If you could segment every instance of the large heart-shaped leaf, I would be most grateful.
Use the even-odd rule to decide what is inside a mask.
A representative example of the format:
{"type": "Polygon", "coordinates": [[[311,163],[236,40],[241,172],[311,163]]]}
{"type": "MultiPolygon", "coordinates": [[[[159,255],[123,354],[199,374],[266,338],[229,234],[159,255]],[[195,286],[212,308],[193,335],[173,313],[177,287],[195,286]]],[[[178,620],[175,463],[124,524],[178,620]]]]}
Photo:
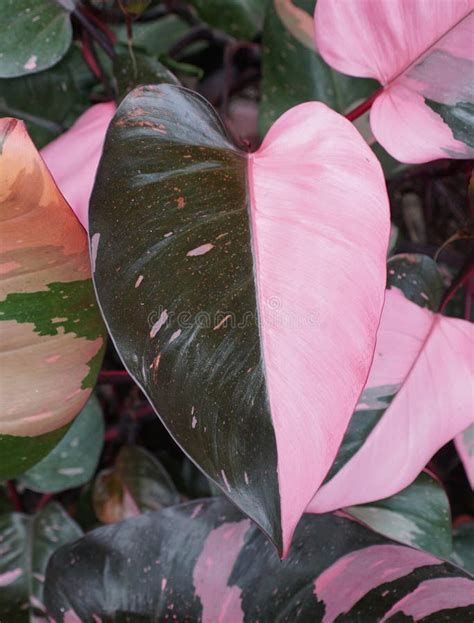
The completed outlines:
{"type": "Polygon", "coordinates": [[[418,612],[428,617],[441,611],[452,620],[467,621],[474,615],[472,600],[474,581],[461,571],[429,554],[396,544],[374,533],[352,520],[334,515],[316,516],[305,515],[295,534],[295,542],[286,561],[282,562],[260,532],[233,507],[221,498],[195,502],[144,515],[113,526],[97,529],[72,545],[61,548],[52,558],[48,568],[45,592],[48,610],[57,622],[95,620],[123,622],[193,621],[207,623],[241,623],[245,621],[314,623],[387,621],[398,612],[410,612],[405,605],[418,598],[418,612]]]}
{"type": "Polygon", "coordinates": [[[366,386],[350,423],[337,458],[323,487],[319,490],[308,509],[313,512],[325,512],[342,506],[363,503],[387,497],[408,486],[421,471],[436,451],[473,421],[472,388],[474,377],[474,324],[463,320],[445,317],[430,310],[437,307],[442,283],[434,262],[425,256],[401,255],[389,259],[389,284],[377,339],[374,360],[366,386]]]}
{"type": "Polygon", "coordinates": [[[375,78],[385,87],[374,103],[370,115],[373,133],[382,146],[401,162],[422,162],[444,157],[467,158],[474,156],[473,130],[474,126],[474,47],[472,43],[474,24],[474,3],[470,0],[433,0],[429,2],[392,0],[360,0],[356,2],[336,2],[332,0],[318,0],[315,13],[316,42],[319,52],[331,66],[350,75],[375,78]]]}
{"type": "Polygon", "coordinates": [[[34,491],[45,493],[55,493],[83,485],[91,479],[97,467],[104,440],[104,425],[102,409],[97,398],[92,395],[57,446],[42,460],[26,472],[21,478],[21,484],[34,491]]]}
{"type": "Polygon", "coordinates": [[[95,105],[88,109],[74,124],[69,130],[42,149],[41,155],[52,174],[63,195],[71,207],[84,228],[88,229],[88,213],[90,197],[99,160],[101,155],[107,127],[115,112],[116,108],[115,104],[110,102],[95,105]]]}
{"type": "Polygon", "coordinates": [[[85,403],[91,392],[101,360],[104,343],[103,326],[95,300],[91,279],[86,234],[60,193],[27,134],[23,123],[14,119],[1,119],[0,124],[0,268],[0,366],[2,370],[0,426],[0,478],[8,478],[22,473],[47,454],[65,432],[67,426],[85,403]]]}
{"type": "Polygon", "coordinates": [[[39,623],[47,620],[43,597],[46,568],[50,557],[54,551],[63,545],[82,537],[82,531],[58,503],[52,502],[34,516],[15,513],[5,513],[0,516],[0,620],[10,623],[39,623]]]}
{"type": "Polygon", "coordinates": [[[123,101],[109,129],[91,201],[90,230],[97,293],[108,327],[126,366],[147,395],[176,440],[212,480],[270,535],[280,550],[286,551],[297,521],[330,466],[369,368],[382,301],[389,222],[382,171],[366,144],[350,123],[320,103],[307,103],[288,111],[271,129],[259,151],[250,155],[238,150],[227,137],[215,112],[201,97],[182,87],[164,85],[136,89],[123,101]]]}
{"type": "Polygon", "coordinates": [[[70,21],[70,13],[74,8],[75,0],[0,0],[0,31],[2,35],[0,39],[0,78],[7,78],[41,71],[57,63],[66,53],[72,41],[72,27],[70,21]]]}
{"type": "Polygon", "coordinates": [[[473,424],[457,435],[454,440],[456,448],[464,466],[465,472],[471,486],[474,490],[474,424],[473,424]]]}
{"type": "Polygon", "coordinates": [[[387,537],[408,545],[430,552],[439,557],[448,558],[452,551],[452,532],[449,500],[443,488],[438,481],[427,473],[423,471],[410,486],[391,497],[364,505],[348,507],[344,510],[377,532],[387,537]]]}

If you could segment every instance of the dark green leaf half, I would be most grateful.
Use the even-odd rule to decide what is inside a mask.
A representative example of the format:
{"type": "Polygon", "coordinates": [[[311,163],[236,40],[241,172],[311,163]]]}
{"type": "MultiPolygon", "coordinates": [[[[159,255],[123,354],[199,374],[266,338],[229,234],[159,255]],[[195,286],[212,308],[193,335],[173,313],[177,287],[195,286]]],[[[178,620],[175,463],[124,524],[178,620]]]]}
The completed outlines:
{"type": "Polygon", "coordinates": [[[255,622],[347,623],[380,621],[389,613],[394,615],[393,621],[402,620],[403,604],[412,600],[422,590],[424,607],[436,618],[422,620],[468,622],[474,615],[472,600],[473,581],[462,571],[428,554],[392,542],[354,521],[335,515],[305,516],[296,531],[293,546],[287,559],[281,562],[274,550],[254,525],[222,498],[199,501],[140,516],[122,523],[95,530],[74,544],[64,547],[54,555],[47,570],[46,601],[49,611],[58,623],[65,621],[65,612],[73,613],[82,621],[92,621],[93,613],[105,623],[124,623],[174,621],[239,623],[244,621],[255,622]],[[451,588],[449,598],[438,601],[439,592],[451,588]]]}
{"type": "Polygon", "coordinates": [[[113,71],[117,84],[118,97],[119,101],[132,90],[138,86],[150,84],[171,83],[177,84],[178,80],[168,69],[157,60],[150,56],[138,52],[134,52],[132,57],[129,52],[122,52],[115,57],[113,65],[113,71]]]}
{"type": "Polygon", "coordinates": [[[453,533],[453,547],[454,551],[450,558],[452,562],[460,566],[474,576],[474,521],[470,521],[470,522],[462,524],[456,527],[453,533]]]}
{"type": "Polygon", "coordinates": [[[55,448],[43,459],[21,477],[21,483],[26,487],[34,491],[45,493],[55,493],[83,485],[91,479],[96,469],[103,446],[104,428],[103,413],[98,399],[93,394],[82,410],[72,423],[65,435],[55,448]]]}
{"type": "Polygon", "coordinates": [[[72,27],[70,21],[70,12],[74,7],[74,0],[0,0],[0,30],[2,34],[0,40],[0,78],[8,78],[41,71],[54,65],[65,55],[72,41],[72,27]]]}
{"type": "Polygon", "coordinates": [[[82,536],[82,531],[58,503],[52,502],[34,516],[12,513],[0,515],[0,621],[7,623],[30,623],[34,621],[46,621],[46,611],[43,601],[43,590],[47,565],[50,557],[56,549],[82,536]]]}
{"type": "Polygon", "coordinates": [[[474,147],[474,102],[459,102],[454,105],[442,104],[426,98],[425,99],[426,104],[436,113],[441,116],[443,120],[450,128],[453,134],[454,138],[462,142],[470,147],[474,147]]]}

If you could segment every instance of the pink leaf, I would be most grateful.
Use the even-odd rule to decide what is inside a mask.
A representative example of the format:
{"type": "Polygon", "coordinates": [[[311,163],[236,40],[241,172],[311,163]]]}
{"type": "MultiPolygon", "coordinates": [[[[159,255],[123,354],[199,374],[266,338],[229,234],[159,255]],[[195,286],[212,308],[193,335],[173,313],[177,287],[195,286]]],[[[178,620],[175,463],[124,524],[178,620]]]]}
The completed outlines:
{"type": "MultiPolygon", "coordinates": [[[[410,484],[437,450],[474,421],[472,390],[474,378],[474,325],[466,321],[440,316],[407,300],[398,288],[387,290],[373,362],[365,392],[380,389],[382,395],[390,387],[398,389],[394,398],[361,447],[330,481],[320,489],[308,507],[308,512],[325,512],[345,506],[364,503],[384,498],[396,493],[410,484]]],[[[368,405],[359,404],[361,409],[368,405]]]]}
{"type": "Polygon", "coordinates": [[[472,43],[474,32],[473,0],[387,0],[348,2],[337,0],[318,0],[315,15],[315,31],[317,48],[325,60],[336,69],[350,75],[375,78],[383,84],[384,90],[375,101],[371,113],[372,130],[378,141],[397,159],[404,162],[414,163],[446,157],[467,158],[474,156],[474,150],[468,136],[472,129],[472,120],[467,119],[463,106],[473,106],[472,84],[474,79],[473,50],[472,43]],[[436,104],[434,110],[427,102],[436,104]]]}
{"type": "Polygon", "coordinates": [[[109,102],[96,105],[88,109],[75,123],[71,128],[41,150],[41,154],[61,192],[86,230],[88,229],[88,211],[89,201],[108,125],[114,114],[116,108],[114,103],[109,102]]]}

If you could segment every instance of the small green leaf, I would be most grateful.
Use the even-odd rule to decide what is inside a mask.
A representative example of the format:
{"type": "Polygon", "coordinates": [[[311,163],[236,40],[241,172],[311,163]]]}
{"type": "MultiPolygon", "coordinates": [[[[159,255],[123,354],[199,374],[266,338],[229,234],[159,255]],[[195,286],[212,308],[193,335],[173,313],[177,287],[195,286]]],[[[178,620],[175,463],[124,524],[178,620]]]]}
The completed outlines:
{"type": "MultiPolygon", "coordinates": [[[[282,21],[273,2],[268,4],[263,33],[262,84],[262,96],[259,114],[260,133],[264,135],[277,118],[291,107],[307,101],[316,100],[323,102],[338,112],[344,113],[351,109],[354,104],[365,99],[378,87],[374,80],[355,78],[340,73],[330,68],[316,52],[314,46],[310,49],[299,40],[290,32],[282,21]]],[[[304,10],[311,17],[314,10],[315,0],[296,0],[294,4],[296,8],[304,10]]]]}
{"type": "Polygon", "coordinates": [[[93,395],[73,422],[66,434],[55,448],[42,460],[24,474],[21,479],[21,483],[31,490],[43,493],[55,493],[83,485],[91,479],[96,469],[103,446],[104,424],[102,410],[98,399],[93,395]]]}
{"type": "Polygon", "coordinates": [[[430,552],[439,557],[446,558],[452,553],[450,505],[446,493],[440,484],[427,473],[422,473],[410,486],[397,494],[385,499],[344,509],[350,514],[358,519],[375,531],[387,537],[413,547],[430,552]]]}
{"type": "Polygon", "coordinates": [[[179,497],[175,487],[167,472],[155,457],[143,448],[136,446],[124,446],[119,453],[114,467],[100,472],[95,481],[92,495],[94,508],[97,516],[103,523],[113,523],[139,514],[146,511],[155,510],[178,503],[179,497]]]}
{"type": "Polygon", "coordinates": [[[10,623],[31,623],[31,621],[46,621],[46,609],[43,603],[43,588],[45,580],[46,569],[49,559],[56,549],[81,537],[83,532],[58,503],[52,502],[34,516],[29,516],[17,513],[4,514],[0,516],[0,620],[10,623]]]}
{"type": "Polygon", "coordinates": [[[189,3],[193,5],[196,9],[200,18],[214,27],[224,31],[233,36],[239,39],[252,40],[261,29],[267,0],[224,0],[189,0],[189,3]]]}
{"type": "Polygon", "coordinates": [[[154,58],[138,52],[134,52],[133,58],[129,52],[124,52],[117,55],[114,60],[113,68],[113,72],[117,82],[117,88],[119,100],[123,99],[131,90],[138,86],[151,84],[170,83],[177,84],[178,80],[164,65],[154,58]]]}
{"type": "Polygon", "coordinates": [[[72,41],[72,27],[70,21],[70,13],[74,8],[74,0],[0,0],[0,76],[6,78],[39,72],[56,64],[66,53],[72,41]]]}

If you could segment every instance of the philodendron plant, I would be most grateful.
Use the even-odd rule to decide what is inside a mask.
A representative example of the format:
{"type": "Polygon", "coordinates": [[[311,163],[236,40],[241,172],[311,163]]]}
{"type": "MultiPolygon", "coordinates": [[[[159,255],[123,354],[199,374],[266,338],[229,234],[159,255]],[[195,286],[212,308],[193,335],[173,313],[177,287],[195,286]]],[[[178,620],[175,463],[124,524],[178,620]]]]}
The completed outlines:
{"type": "Polygon", "coordinates": [[[474,266],[467,185],[473,148],[473,0],[317,0],[186,2],[38,0],[0,0],[0,107],[8,116],[0,120],[0,361],[2,365],[0,432],[0,551],[0,620],[73,622],[353,622],[474,620],[473,533],[474,328],[471,319],[474,266]]]}

